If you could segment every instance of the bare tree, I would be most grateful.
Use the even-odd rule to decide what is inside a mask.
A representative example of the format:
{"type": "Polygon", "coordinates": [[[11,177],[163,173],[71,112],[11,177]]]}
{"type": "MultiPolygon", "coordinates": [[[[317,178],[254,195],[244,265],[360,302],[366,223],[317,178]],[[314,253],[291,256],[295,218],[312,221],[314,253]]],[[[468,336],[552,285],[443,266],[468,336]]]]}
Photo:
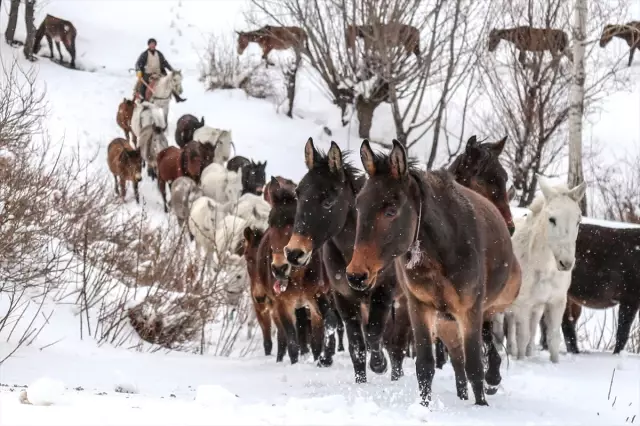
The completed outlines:
{"type": "MultiPolygon", "coordinates": [[[[510,142],[505,150],[515,187],[519,194],[519,206],[527,206],[533,200],[537,183],[535,175],[539,173],[556,172],[557,161],[565,154],[570,106],[569,99],[573,73],[572,65],[567,58],[551,59],[548,52],[537,53],[525,52],[528,57],[524,68],[516,58],[518,54],[513,44],[503,41],[496,51],[484,54],[482,58],[482,84],[486,94],[487,108],[477,117],[483,126],[488,126],[494,133],[509,136],[510,142]]],[[[501,17],[490,23],[493,28],[508,28],[523,25],[540,28],[565,30],[570,27],[571,10],[564,0],[516,0],[494,5],[501,11],[493,15],[501,17]]],[[[583,111],[586,115],[595,108],[601,99],[611,93],[624,87],[628,77],[618,72],[621,65],[620,58],[612,58],[592,40],[583,42],[585,74],[583,111]]],[[[619,15],[624,15],[627,6],[624,1],[617,7],[608,7],[595,10],[587,25],[586,34],[599,34],[605,23],[619,15]]]]}
{"type": "Polygon", "coordinates": [[[486,9],[477,2],[462,0],[451,2],[443,0],[336,0],[327,2],[318,0],[252,0],[254,9],[247,19],[254,26],[269,24],[300,26],[307,33],[309,49],[305,53],[316,83],[340,110],[342,125],[348,125],[351,107],[356,109],[359,125],[359,136],[369,137],[374,112],[381,103],[390,103],[396,138],[409,147],[423,140],[429,132],[434,132],[433,141],[428,159],[429,166],[434,164],[446,122],[447,105],[455,94],[468,83],[470,72],[478,59],[471,53],[476,49],[482,25],[477,25],[486,9]]]}
{"type": "Polygon", "coordinates": [[[21,43],[14,40],[15,32],[17,25],[20,4],[20,0],[10,0],[10,7],[9,18],[5,32],[5,41],[10,45],[15,46],[21,44],[21,43]]]}
{"type": "Polygon", "coordinates": [[[35,61],[36,59],[33,53],[34,42],[36,29],[34,19],[34,11],[36,3],[36,0],[25,0],[25,17],[26,37],[23,49],[24,54],[26,59],[31,61],[35,61]]]}
{"type": "MultiPolygon", "coordinates": [[[[571,188],[584,182],[582,162],[582,124],[584,109],[584,99],[585,95],[584,91],[586,75],[585,72],[585,44],[587,37],[587,0],[576,0],[574,6],[574,15],[573,34],[574,38],[573,53],[574,66],[570,96],[569,129],[569,162],[568,183],[571,188]]],[[[587,214],[587,199],[586,194],[579,203],[583,214],[587,214]]]]}

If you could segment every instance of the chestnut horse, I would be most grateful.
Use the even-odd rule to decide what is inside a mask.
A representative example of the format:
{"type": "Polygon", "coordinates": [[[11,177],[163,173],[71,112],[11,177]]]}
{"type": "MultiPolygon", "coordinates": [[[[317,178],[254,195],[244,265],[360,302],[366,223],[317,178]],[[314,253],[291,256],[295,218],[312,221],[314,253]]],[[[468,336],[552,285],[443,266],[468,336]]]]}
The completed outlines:
{"type": "Polygon", "coordinates": [[[114,177],[115,183],[115,191],[117,195],[121,196],[123,202],[126,195],[126,181],[132,181],[136,201],[139,205],[139,197],[138,184],[142,178],[141,174],[142,168],[142,157],[139,149],[135,149],[130,145],[128,141],[122,138],[115,138],[108,146],[108,166],[114,177]],[[120,181],[118,186],[118,177],[120,181]]]}
{"type": "Polygon", "coordinates": [[[355,199],[357,194],[364,184],[364,176],[354,167],[344,160],[341,150],[333,141],[327,155],[317,152],[312,141],[310,137],[305,146],[305,162],[308,170],[298,186],[298,203],[292,238],[285,248],[286,260],[294,267],[306,266],[314,256],[322,255],[339,313],[345,324],[356,383],[365,383],[367,379],[366,371],[367,347],[371,352],[369,367],[376,375],[387,372],[388,364],[381,346],[385,340],[391,361],[391,380],[398,380],[403,374],[402,366],[409,328],[409,320],[405,310],[397,311],[394,319],[392,314],[394,299],[399,296],[396,284],[397,280],[393,267],[386,269],[374,287],[364,289],[351,287],[346,280],[345,270],[353,252],[356,223],[355,199]]]}
{"type": "Polygon", "coordinates": [[[631,21],[623,25],[619,25],[607,24],[604,28],[599,43],[601,48],[603,48],[611,41],[613,37],[617,37],[623,39],[628,45],[630,49],[629,54],[628,66],[631,66],[635,50],[640,50],[640,21],[631,21]]]}
{"type": "Polygon", "coordinates": [[[275,26],[267,25],[257,30],[246,32],[235,31],[238,35],[237,48],[238,55],[242,55],[250,42],[258,43],[263,51],[262,59],[265,60],[265,66],[275,65],[268,60],[268,54],[273,50],[284,50],[291,48],[298,52],[308,49],[308,41],[306,32],[302,28],[294,26],[275,26]]]}
{"type": "Polygon", "coordinates": [[[203,157],[201,153],[201,146],[199,142],[191,142],[187,143],[183,149],[171,146],[159,152],[157,156],[157,167],[158,171],[157,182],[163,200],[164,210],[168,214],[168,208],[166,200],[166,184],[172,182],[180,176],[186,176],[191,178],[198,184],[202,168],[203,157]]]}
{"type": "Polygon", "coordinates": [[[356,39],[361,37],[365,43],[365,49],[368,51],[371,47],[371,43],[377,43],[388,46],[403,46],[408,55],[412,53],[420,60],[420,32],[416,27],[409,25],[398,23],[387,23],[389,24],[371,25],[349,25],[345,30],[345,34],[346,44],[348,49],[355,49],[356,39]]]}
{"type": "Polygon", "coordinates": [[[135,102],[124,97],[123,100],[119,105],[117,114],[116,121],[119,127],[122,128],[125,134],[125,138],[129,141],[133,143],[134,146],[137,146],[137,137],[133,132],[131,128],[131,122],[135,105],[135,102]]]}
{"type": "Polygon", "coordinates": [[[325,346],[325,333],[328,337],[333,334],[338,323],[327,296],[329,288],[320,256],[316,256],[307,266],[293,270],[284,257],[283,250],[290,238],[296,212],[296,195],[291,185],[283,183],[272,177],[268,187],[270,202],[272,206],[268,220],[269,226],[258,247],[256,279],[272,303],[273,317],[278,328],[278,346],[277,361],[282,361],[286,349],[293,365],[298,361],[299,347],[294,314],[296,307],[305,306],[309,308],[311,313],[311,347],[314,359],[318,361],[318,366],[331,366],[335,350],[335,337],[329,339],[325,346]],[[324,347],[324,355],[320,356],[324,347]]]}
{"type": "Polygon", "coordinates": [[[556,61],[562,55],[566,56],[570,62],[573,62],[572,54],[569,48],[569,39],[567,34],[562,30],[547,28],[535,28],[528,26],[520,26],[518,27],[503,29],[492,29],[489,34],[488,51],[491,52],[495,51],[501,40],[510,41],[519,51],[519,62],[525,67],[526,52],[540,52],[549,51],[556,61]]]}
{"type": "Polygon", "coordinates": [[[54,39],[60,58],[60,63],[64,63],[60,45],[61,41],[71,56],[70,65],[71,68],[75,68],[75,55],[76,57],[75,41],[77,33],[73,24],[69,21],[61,19],[51,15],[47,14],[43,21],[36,32],[34,40],[33,53],[37,54],[40,48],[42,38],[46,37],[50,50],[51,59],[55,58],[52,41],[54,39]]]}
{"type": "Polygon", "coordinates": [[[355,247],[352,259],[347,268],[347,278],[352,288],[367,289],[374,286],[381,272],[390,265],[395,265],[397,275],[406,295],[417,349],[416,370],[423,406],[430,404],[435,367],[431,336],[435,330],[449,351],[456,378],[457,395],[461,399],[468,399],[467,380],[471,382],[476,405],[488,405],[485,397],[484,380],[492,387],[497,387],[501,380],[499,368],[501,360],[491,337],[491,317],[497,312],[503,312],[518,295],[521,279],[520,267],[514,255],[509,232],[497,208],[487,199],[455,182],[452,175],[445,170],[425,172],[413,167],[402,144],[395,140],[390,155],[374,154],[368,140],[364,140],[360,150],[363,166],[369,177],[356,199],[358,215],[355,247]],[[483,371],[482,341],[489,347],[488,372],[483,371]]]}

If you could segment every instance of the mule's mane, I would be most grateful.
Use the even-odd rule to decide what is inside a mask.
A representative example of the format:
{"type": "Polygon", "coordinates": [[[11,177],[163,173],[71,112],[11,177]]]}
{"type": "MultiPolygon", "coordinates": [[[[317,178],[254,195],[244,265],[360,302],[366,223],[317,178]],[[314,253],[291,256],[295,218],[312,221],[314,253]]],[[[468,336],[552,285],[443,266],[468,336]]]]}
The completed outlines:
{"type": "MultiPolygon", "coordinates": [[[[376,174],[391,174],[391,168],[390,155],[379,152],[373,152],[373,161],[375,166],[376,174]]],[[[417,174],[421,175],[425,172],[418,168],[419,160],[412,158],[407,158],[407,164],[410,174],[417,174]]]]}
{"type": "MultiPolygon", "coordinates": [[[[342,159],[343,169],[347,180],[352,186],[355,192],[358,192],[364,184],[365,180],[363,172],[355,167],[348,159],[352,152],[350,150],[342,151],[342,159]]],[[[329,160],[328,154],[320,150],[316,150],[317,155],[314,158],[314,169],[319,168],[322,172],[330,173],[329,160]]]]}

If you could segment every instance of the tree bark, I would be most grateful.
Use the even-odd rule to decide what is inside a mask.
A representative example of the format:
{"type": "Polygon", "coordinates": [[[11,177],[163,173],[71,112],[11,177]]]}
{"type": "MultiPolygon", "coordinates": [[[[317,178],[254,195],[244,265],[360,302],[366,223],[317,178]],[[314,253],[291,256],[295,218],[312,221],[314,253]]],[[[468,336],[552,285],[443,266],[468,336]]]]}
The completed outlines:
{"type": "Polygon", "coordinates": [[[372,121],[374,112],[380,103],[380,102],[375,101],[368,99],[361,95],[358,95],[356,102],[356,107],[357,115],[359,123],[359,138],[370,138],[370,130],[372,126],[372,121]]]}
{"type": "Polygon", "coordinates": [[[5,32],[5,39],[8,44],[13,45],[19,10],[20,0],[11,0],[9,18],[5,32]]]}
{"type": "MultiPolygon", "coordinates": [[[[584,181],[582,161],[582,124],[584,109],[584,88],[586,75],[585,72],[585,52],[587,9],[587,0],[575,0],[574,7],[574,13],[573,34],[574,38],[573,53],[573,72],[571,89],[570,93],[569,126],[569,162],[568,185],[571,187],[578,185],[584,181]]],[[[587,200],[586,194],[581,201],[580,206],[583,214],[587,215],[587,200]]]]}
{"type": "Polygon", "coordinates": [[[293,118],[292,112],[293,110],[295,98],[296,88],[297,73],[302,59],[300,50],[295,50],[295,62],[286,70],[287,86],[288,110],[286,115],[291,118],[293,118]]]}
{"type": "Polygon", "coordinates": [[[36,0],[25,0],[25,18],[26,36],[23,51],[26,59],[31,60],[35,59],[33,55],[33,49],[35,34],[36,30],[34,20],[35,19],[34,12],[36,0]]]}

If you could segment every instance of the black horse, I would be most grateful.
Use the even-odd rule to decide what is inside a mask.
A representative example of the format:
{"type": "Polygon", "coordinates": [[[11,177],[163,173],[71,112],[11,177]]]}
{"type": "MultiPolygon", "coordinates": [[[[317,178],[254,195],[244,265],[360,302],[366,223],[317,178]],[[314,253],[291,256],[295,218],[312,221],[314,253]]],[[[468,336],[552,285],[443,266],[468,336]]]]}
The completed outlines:
{"type": "Polygon", "coordinates": [[[242,194],[251,193],[257,195],[262,195],[266,180],[266,175],[265,171],[267,162],[257,162],[257,163],[242,156],[236,156],[227,161],[227,169],[236,172],[241,169],[242,177],[242,183],[243,187],[242,194]]]}

